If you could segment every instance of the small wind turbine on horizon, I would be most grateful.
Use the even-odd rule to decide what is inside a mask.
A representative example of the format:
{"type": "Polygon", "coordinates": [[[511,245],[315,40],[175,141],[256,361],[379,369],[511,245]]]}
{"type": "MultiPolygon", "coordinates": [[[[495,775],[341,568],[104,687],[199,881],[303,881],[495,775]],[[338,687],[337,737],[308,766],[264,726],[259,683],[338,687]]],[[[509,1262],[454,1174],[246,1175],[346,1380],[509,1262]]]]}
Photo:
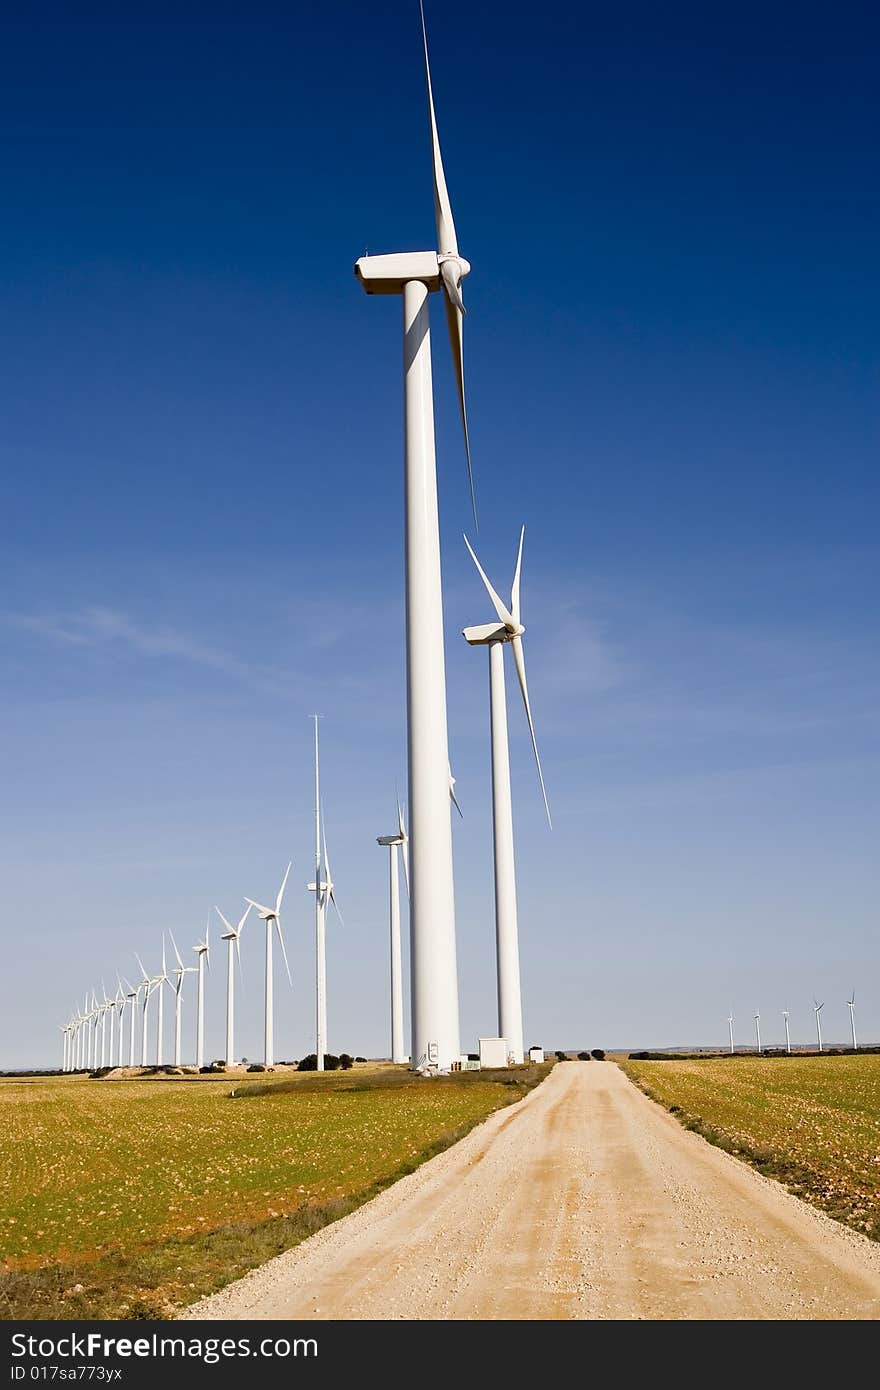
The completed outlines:
{"type": "Polygon", "coordinates": [[[199,942],[192,948],[197,954],[198,988],[197,997],[196,1058],[196,1066],[199,1072],[204,1064],[204,1013],[205,991],[205,969],[210,969],[209,952],[209,934],[210,918],[207,919],[204,941],[199,942]]]}
{"type": "Polygon", "coordinates": [[[161,973],[154,978],[153,984],[157,991],[157,1021],[156,1044],[156,1067],[164,1066],[164,999],[163,986],[171,984],[167,972],[165,937],[163,929],[162,936],[162,966],[161,973]]]}
{"type": "Polygon", "coordinates": [[[762,1051],[760,1028],[760,1015],[757,1011],[754,1016],[756,1029],[756,1037],[757,1051],[760,1055],[762,1051]]]}
{"type": "Polygon", "coordinates": [[[825,1002],[819,1003],[814,996],[814,1008],[817,1032],[818,1051],[821,1053],[823,1050],[820,1014],[825,1002]]]}
{"type": "Polygon", "coordinates": [[[855,992],[853,987],[852,995],[847,1001],[847,1006],[850,1010],[851,1020],[852,1046],[854,1051],[858,1050],[855,1021],[854,1004],[855,992]]]}
{"type": "Polygon", "coordinates": [[[142,973],[142,978],[137,989],[143,989],[144,995],[142,1007],[141,1046],[141,1066],[145,1068],[148,1064],[147,1058],[148,1042],[148,1017],[149,1001],[154,988],[152,978],[148,975],[138,954],[135,951],[135,957],[142,973]]]}
{"type": "Polygon", "coordinates": [[[126,990],[126,996],[130,1001],[129,1053],[129,1067],[135,1067],[135,1038],[137,1003],[140,986],[136,987],[123,977],[126,990]]]}
{"type": "Polygon", "coordinates": [[[731,1006],[731,1011],[728,1017],[729,1039],[729,1046],[730,1054],[733,1054],[735,1050],[734,1041],[734,1019],[733,1010],[731,1006]]]}
{"type": "Polygon", "coordinates": [[[282,901],[291,866],[289,862],[276,898],[274,907],[264,906],[249,898],[245,898],[246,902],[257,911],[259,918],[266,924],[265,949],[265,1002],[264,1025],[264,1065],[268,1068],[274,1066],[273,976],[273,923],[277,933],[289,981],[292,986],[292,981],[281,930],[280,915],[282,901]]]}
{"type": "Polygon", "coordinates": [[[248,905],[237,926],[234,928],[215,904],[215,910],[227,930],[220,939],[227,941],[227,995],[225,1060],[228,1067],[234,1063],[234,958],[238,960],[239,973],[241,973],[240,938],[243,929],[252,907],[248,905]]]}
{"type": "Polygon", "coordinates": [[[177,964],[172,970],[176,978],[172,986],[175,997],[175,1023],[174,1066],[182,1066],[182,992],[184,980],[186,973],[198,973],[199,966],[184,966],[173,933],[168,929],[177,964]]]}
{"type": "Polygon", "coordinates": [[[332,902],[341,923],[342,919],[336,900],[328,862],[323,812],[320,793],[318,714],[312,716],[314,721],[315,783],[315,880],[307,884],[308,890],[315,893],[316,930],[316,1070],[323,1072],[327,1041],[326,944],[326,926],[328,902],[332,902]]]}
{"type": "Polygon", "coordinates": [[[419,1070],[448,1071],[460,1052],[451,822],[448,812],[449,768],[442,593],[428,297],[434,291],[443,295],[455,371],[473,509],[476,517],[465,401],[462,340],[464,308],[460,284],[471,268],[459,252],[441,154],[434,105],[423,12],[422,31],[431,135],[437,249],[361,257],[354,271],[367,295],[403,295],[407,709],[409,812],[412,845],[411,886],[412,1065],[419,1070]]]}
{"type": "Polygon", "coordinates": [[[521,620],[520,591],[524,530],[522,526],[508,609],[490,582],[466,536],[464,541],[495,609],[498,621],[463,629],[463,636],[471,646],[489,646],[491,749],[497,970],[499,1035],[507,1040],[508,1051],[517,1063],[523,1063],[524,1055],[512,806],[504,665],[504,648],[508,643],[511,647],[537,767],[548,824],[552,825],[529,701],[522,640],[525,630],[521,620]]]}
{"type": "Polygon", "coordinates": [[[391,1061],[402,1065],[408,1060],[405,1048],[404,1035],[403,987],[398,854],[402,852],[407,890],[409,894],[408,843],[401,803],[397,799],[398,829],[394,834],[378,837],[377,844],[389,848],[390,957],[391,971],[391,1061]]]}
{"type": "Polygon", "coordinates": [[[783,1012],[784,1025],[785,1029],[786,1047],[787,1053],[791,1054],[791,1048],[789,1024],[789,1012],[786,1008],[783,1012]]]}

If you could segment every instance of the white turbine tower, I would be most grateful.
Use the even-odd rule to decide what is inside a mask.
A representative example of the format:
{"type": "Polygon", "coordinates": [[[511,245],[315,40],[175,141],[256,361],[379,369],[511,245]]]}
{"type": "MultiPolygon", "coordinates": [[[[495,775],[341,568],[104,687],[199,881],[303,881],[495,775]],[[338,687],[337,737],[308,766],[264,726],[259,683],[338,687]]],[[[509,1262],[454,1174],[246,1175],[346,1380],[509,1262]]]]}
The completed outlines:
{"type": "Polygon", "coordinates": [[[783,1011],[784,1027],[785,1027],[786,1049],[787,1053],[791,1054],[791,1048],[789,1022],[789,1012],[787,1009],[783,1011]]]}
{"type": "Polygon", "coordinates": [[[760,1015],[757,1011],[754,1016],[756,1031],[756,1039],[757,1051],[760,1055],[762,1051],[760,1029],[760,1015]]]}
{"type": "Polygon", "coordinates": [[[449,772],[441,575],[428,304],[428,294],[439,290],[443,294],[458,390],[472,500],[473,494],[463,376],[461,280],[471,268],[459,251],[439,145],[423,16],[422,25],[432,146],[437,250],[362,257],[354,269],[367,295],[403,295],[404,373],[406,612],[409,803],[412,845],[411,913],[412,1059],[414,1068],[447,1071],[460,1053],[451,824],[448,813],[449,772]]]}
{"type": "Polygon", "coordinates": [[[170,981],[167,973],[166,950],[163,930],[162,935],[162,967],[161,974],[154,978],[153,984],[157,990],[157,1023],[156,1046],[156,1063],[157,1067],[164,1065],[164,1002],[163,985],[169,985],[170,981]]]}
{"type": "Polygon", "coordinates": [[[174,1066],[182,1066],[182,992],[185,973],[198,973],[198,966],[185,967],[179,953],[173,933],[169,930],[169,934],[177,963],[172,972],[176,977],[173,986],[175,997],[175,1025],[174,1066]]]}
{"type": "Polygon", "coordinates": [[[276,929],[289,981],[292,986],[292,981],[281,931],[280,914],[284,892],[291,866],[289,862],[286,870],[273,907],[264,906],[248,898],[244,900],[258,912],[258,916],[266,925],[265,952],[265,1002],[264,1025],[264,1065],[269,1068],[274,1066],[273,978],[273,924],[276,929]]]}
{"type": "Polygon", "coordinates": [[[152,978],[147,973],[139,956],[135,953],[135,957],[142,973],[142,978],[138,985],[138,990],[143,990],[144,994],[142,1006],[141,1049],[141,1066],[145,1068],[148,1064],[147,1058],[148,1040],[148,1017],[149,1001],[154,987],[152,978]]]}
{"type": "Polygon", "coordinates": [[[498,617],[498,621],[464,629],[463,635],[471,646],[488,646],[489,652],[495,895],[499,1035],[507,1040],[508,1050],[517,1064],[524,1061],[512,806],[504,667],[504,646],[510,644],[520,687],[537,767],[548,823],[552,825],[531,713],[526,677],[522,639],[525,629],[521,621],[520,588],[524,526],[521,531],[509,609],[503,602],[491,584],[466,537],[465,542],[498,617]]]}
{"type": "Polygon", "coordinates": [[[227,929],[221,939],[227,941],[227,996],[225,1061],[227,1066],[233,1065],[234,1058],[234,956],[238,959],[239,972],[241,972],[240,943],[240,936],[251,909],[250,904],[246,909],[237,926],[233,927],[216,905],[215,910],[227,929]]]}
{"type": "Polygon", "coordinates": [[[115,997],[117,1012],[117,1049],[116,1066],[121,1067],[123,1063],[124,1021],[126,1002],[126,997],[119,974],[117,973],[118,988],[115,997]]]}
{"type": "Polygon", "coordinates": [[[197,998],[196,1059],[196,1067],[200,1071],[204,1064],[204,1012],[205,972],[206,968],[210,969],[209,954],[209,931],[210,919],[207,920],[204,941],[198,943],[192,948],[197,954],[198,987],[197,998]]]}
{"type": "Polygon", "coordinates": [[[139,996],[140,986],[135,987],[125,978],[126,997],[130,1000],[129,1056],[129,1066],[133,1067],[135,1063],[135,1038],[137,1002],[139,996]]]}
{"type": "Polygon", "coordinates": [[[847,1006],[850,1010],[851,1020],[852,1046],[854,1052],[858,1050],[855,1021],[854,1008],[854,998],[855,992],[853,988],[851,997],[847,1002],[847,1006]]]}
{"type": "Polygon", "coordinates": [[[820,1014],[821,1010],[824,1006],[824,1001],[819,1004],[814,995],[814,1009],[816,1022],[818,1050],[821,1054],[823,1050],[820,1014]]]}
{"type": "Polygon", "coordinates": [[[404,1038],[403,988],[398,855],[402,851],[407,890],[409,894],[408,842],[401,805],[398,799],[398,831],[394,834],[377,838],[377,844],[389,848],[390,954],[391,976],[391,1061],[400,1064],[407,1062],[404,1038]]]}
{"type": "Polygon", "coordinates": [[[326,926],[328,902],[332,902],[341,923],[342,919],[336,899],[329,867],[320,793],[318,730],[318,715],[314,715],[315,733],[315,881],[307,884],[307,888],[315,894],[316,920],[316,1070],[324,1071],[324,1058],[327,1048],[326,950],[326,926]]]}
{"type": "Polygon", "coordinates": [[[112,1067],[115,1036],[115,999],[109,999],[102,979],[102,991],[104,998],[103,1010],[104,1022],[102,1029],[102,1067],[106,1064],[112,1067]],[[105,1064],[104,1035],[106,1028],[106,1020],[109,1015],[109,1034],[108,1045],[105,1064]]]}
{"type": "Polygon", "coordinates": [[[733,1008],[728,1016],[729,1040],[729,1048],[731,1056],[735,1052],[734,1039],[734,1021],[733,1008]]]}
{"type": "Polygon", "coordinates": [[[91,1055],[91,1065],[93,1069],[97,1069],[98,1065],[98,1030],[100,1025],[101,1013],[96,993],[93,989],[92,994],[92,1024],[91,1055]]]}

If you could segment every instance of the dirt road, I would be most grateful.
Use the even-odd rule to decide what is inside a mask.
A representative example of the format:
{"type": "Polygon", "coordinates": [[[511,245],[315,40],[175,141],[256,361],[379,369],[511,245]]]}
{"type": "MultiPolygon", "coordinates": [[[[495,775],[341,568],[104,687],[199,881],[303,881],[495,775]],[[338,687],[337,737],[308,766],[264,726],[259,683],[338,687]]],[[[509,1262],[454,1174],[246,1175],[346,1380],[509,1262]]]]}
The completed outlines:
{"type": "Polygon", "coordinates": [[[460,1143],[349,1216],[182,1315],[191,1318],[273,1319],[873,1319],[880,1316],[880,1247],[845,1229],[690,1132],[641,1094],[612,1062],[557,1064],[547,1081],[518,1105],[495,1114],[460,1143]]]}

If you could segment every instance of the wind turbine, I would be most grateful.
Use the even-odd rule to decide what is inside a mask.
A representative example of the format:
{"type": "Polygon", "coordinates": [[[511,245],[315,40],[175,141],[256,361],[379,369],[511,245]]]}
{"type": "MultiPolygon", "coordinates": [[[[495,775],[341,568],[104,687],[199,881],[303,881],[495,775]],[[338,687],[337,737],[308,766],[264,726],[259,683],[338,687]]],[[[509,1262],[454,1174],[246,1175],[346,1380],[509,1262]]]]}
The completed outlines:
{"type": "Polygon", "coordinates": [[[789,1012],[787,1009],[783,1011],[783,1016],[785,1029],[786,1045],[786,1049],[787,1053],[791,1053],[790,1033],[789,1026],[789,1012]]]}
{"type": "Polygon", "coordinates": [[[757,1051],[760,1055],[762,1051],[760,1029],[760,1015],[757,1011],[754,1016],[756,1029],[756,1035],[757,1051]]]}
{"type": "Polygon", "coordinates": [[[98,1032],[100,1021],[100,1008],[95,990],[92,990],[92,1007],[91,1016],[92,1020],[91,1057],[91,1065],[93,1069],[98,1069],[98,1032]]]}
{"type": "Polygon", "coordinates": [[[846,1001],[851,1015],[852,1048],[854,1052],[858,1050],[854,1012],[854,988],[850,999],[846,1001]]]}
{"type": "Polygon", "coordinates": [[[821,1054],[823,1050],[821,1027],[820,1012],[824,1005],[824,1001],[820,1004],[814,996],[814,1008],[817,1030],[818,1050],[821,1054]]]}
{"type": "Polygon", "coordinates": [[[398,856],[402,851],[407,890],[409,892],[408,842],[401,805],[398,799],[398,832],[377,838],[378,845],[389,848],[390,953],[391,973],[391,1061],[400,1064],[407,1062],[404,1039],[403,989],[398,856]]]}
{"type": "Polygon", "coordinates": [[[110,1022],[109,1039],[109,1063],[112,1067],[114,1036],[115,1012],[115,1002],[107,998],[106,989],[102,978],[102,993],[103,997],[102,1014],[101,1059],[101,1067],[105,1067],[105,1049],[107,1016],[109,1015],[110,1022]]]}
{"type": "Polygon", "coordinates": [[[182,991],[185,973],[197,973],[199,967],[195,966],[185,967],[180,956],[173,933],[169,930],[169,934],[177,962],[177,966],[173,968],[173,974],[177,977],[172,987],[175,995],[175,1032],[174,1065],[178,1067],[182,1065],[181,1031],[182,1027],[182,991]]]}
{"type": "Polygon", "coordinates": [[[238,960],[239,970],[241,972],[240,947],[240,936],[251,909],[250,904],[246,909],[237,926],[233,927],[216,905],[215,910],[227,929],[221,938],[228,942],[227,967],[227,1004],[226,1027],[226,1044],[225,1059],[227,1066],[232,1065],[234,1058],[234,953],[238,960]]]}
{"type": "Polygon", "coordinates": [[[443,293],[458,391],[472,501],[473,492],[463,374],[462,330],[464,309],[460,283],[471,267],[459,252],[443,166],[435,114],[423,12],[422,25],[432,149],[437,250],[362,257],[354,271],[367,295],[403,295],[404,370],[406,614],[409,802],[412,840],[411,920],[412,974],[412,1061],[417,1070],[448,1071],[460,1054],[451,825],[448,810],[449,777],[442,597],[428,302],[430,292],[443,293]]]}
{"type": "Polygon", "coordinates": [[[257,910],[259,918],[266,923],[265,972],[264,1054],[264,1065],[268,1068],[274,1066],[273,986],[273,973],[272,936],[273,924],[276,929],[289,981],[293,985],[281,931],[280,912],[285,888],[291,866],[289,862],[277,895],[274,907],[267,907],[245,897],[246,902],[257,910]]]}
{"type": "Polygon", "coordinates": [[[508,1050],[518,1064],[524,1061],[512,807],[504,666],[504,645],[511,645],[529,729],[548,822],[552,826],[528,695],[522,639],[525,629],[521,621],[520,589],[524,526],[521,531],[509,609],[503,602],[491,584],[466,536],[465,542],[497,614],[497,622],[463,629],[463,636],[471,646],[488,646],[489,653],[495,891],[499,1034],[507,1040],[508,1050]]]}
{"type": "Polygon", "coordinates": [[[153,985],[158,991],[157,999],[158,1003],[156,1045],[156,1063],[157,1067],[164,1065],[164,997],[162,986],[171,984],[167,972],[165,940],[163,930],[162,935],[162,967],[161,974],[153,978],[153,985]]]}
{"type": "Polygon", "coordinates": [[[204,1006],[205,968],[210,968],[209,957],[209,929],[210,919],[207,920],[204,941],[198,943],[192,948],[197,954],[198,986],[197,998],[196,1067],[200,1071],[204,1064],[204,1006]]]}
{"type": "Polygon", "coordinates": [[[125,982],[126,996],[130,1001],[129,1055],[129,1066],[134,1067],[135,1049],[136,1005],[139,994],[140,986],[134,987],[126,978],[125,982]]]}
{"type": "Polygon", "coordinates": [[[314,715],[315,733],[315,881],[307,884],[307,889],[315,893],[316,917],[316,1070],[324,1071],[324,1058],[327,1046],[326,972],[326,922],[328,901],[332,902],[341,923],[342,919],[336,899],[328,861],[320,791],[318,728],[318,715],[314,715]]]}
{"type": "Polygon", "coordinates": [[[148,1064],[147,1058],[148,1034],[148,1010],[150,997],[154,987],[152,978],[147,973],[139,956],[135,953],[135,957],[142,973],[142,978],[138,985],[138,990],[143,989],[144,993],[142,1008],[141,1046],[141,1066],[145,1068],[148,1064]]]}
{"type": "Polygon", "coordinates": [[[734,1021],[733,1011],[731,1007],[731,1012],[728,1017],[729,1037],[729,1047],[731,1056],[735,1052],[733,1027],[734,1021]]]}

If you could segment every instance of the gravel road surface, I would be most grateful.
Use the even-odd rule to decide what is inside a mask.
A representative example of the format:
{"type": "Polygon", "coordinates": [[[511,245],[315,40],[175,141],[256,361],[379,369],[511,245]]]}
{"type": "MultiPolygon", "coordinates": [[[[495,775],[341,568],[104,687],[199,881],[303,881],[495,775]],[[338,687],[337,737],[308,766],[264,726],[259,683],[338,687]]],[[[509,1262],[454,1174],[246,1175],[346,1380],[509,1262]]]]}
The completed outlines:
{"type": "Polygon", "coordinates": [[[880,1246],[837,1224],[682,1126],[634,1087],[613,1063],[558,1063],[546,1081],[521,1102],[492,1116],[461,1141],[352,1214],[180,1315],[192,1319],[873,1319],[880,1316],[880,1246]]]}

